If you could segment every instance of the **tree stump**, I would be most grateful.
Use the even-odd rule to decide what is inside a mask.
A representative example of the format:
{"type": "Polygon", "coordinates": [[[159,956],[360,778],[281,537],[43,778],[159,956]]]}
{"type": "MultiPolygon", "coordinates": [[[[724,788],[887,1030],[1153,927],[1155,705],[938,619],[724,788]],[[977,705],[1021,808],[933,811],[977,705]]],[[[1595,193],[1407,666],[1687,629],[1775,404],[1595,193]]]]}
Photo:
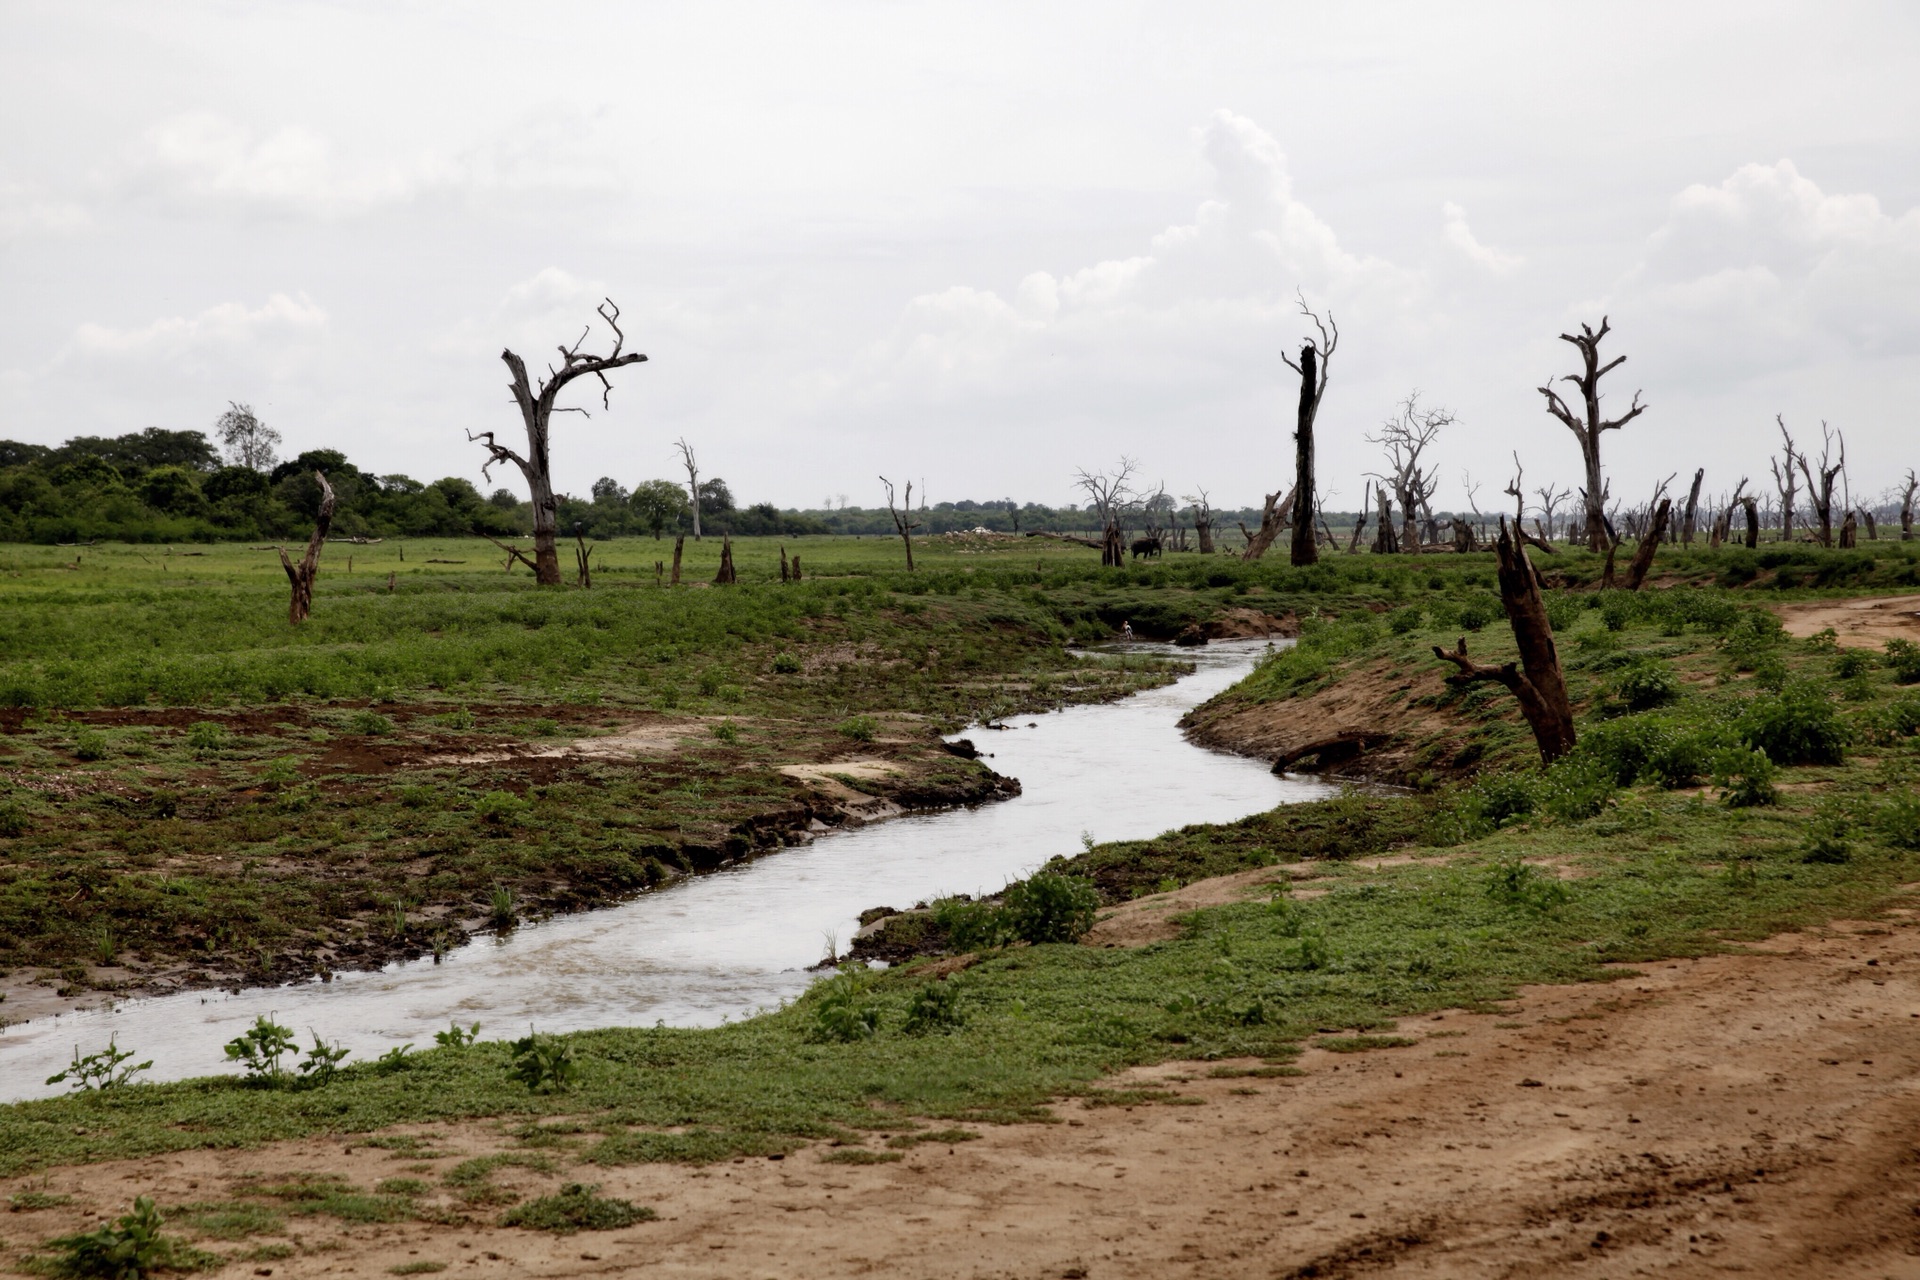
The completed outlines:
{"type": "Polygon", "coordinates": [[[304,555],[297,567],[290,559],[284,546],[275,547],[291,584],[289,619],[291,625],[298,625],[308,618],[311,608],[313,583],[317,573],[318,560],[329,530],[336,503],[336,496],[324,474],[316,469],[314,473],[322,492],[322,500],[318,511],[316,525],[304,555]]]}

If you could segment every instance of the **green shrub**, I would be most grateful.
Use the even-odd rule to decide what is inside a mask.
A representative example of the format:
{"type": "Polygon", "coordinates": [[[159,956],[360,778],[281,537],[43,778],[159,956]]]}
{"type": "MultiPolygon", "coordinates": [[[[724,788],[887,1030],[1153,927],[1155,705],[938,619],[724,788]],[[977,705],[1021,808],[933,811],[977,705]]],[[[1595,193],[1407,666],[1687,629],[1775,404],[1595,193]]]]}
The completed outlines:
{"type": "Polygon", "coordinates": [[[216,722],[208,721],[199,721],[190,726],[186,734],[187,745],[197,753],[209,753],[219,751],[227,745],[230,736],[224,727],[216,722]]]}
{"type": "Polygon", "coordinates": [[[129,1066],[124,1064],[136,1055],[133,1051],[119,1051],[112,1036],[106,1049],[82,1057],[76,1044],[70,1066],[45,1080],[48,1086],[63,1082],[68,1083],[70,1090],[82,1092],[116,1089],[129,1083],[134,1075],[152,1068],[152,1060],[129,1066]]]}
{"type": "Polygon", "coordinates": [[[1032,944],[1077,942],[1092,926],[1099,903],[1098,892],[1089,880],[1043,871],[1009,887],[1003,895],[1003,910],[1013,936],[1032,944]]]}
{"type": "Polygon", "coordinates": [[[518,915],[514,893],[511,887],[496,885],[491,892],[489,906],[489,918],[496,931],[503,932],[510,930],[518,923],[518,915]]]}
{"type": "Polygon", "coordinates": [[[530,1028],[529,1035],[511,1043],[511,1074],[533,1092],[554,1092],[566,1089],[577,1079],[579,1069],[568,1042],[557,1037],[535,1033],[530,1028]]]}
{"type": "Polygon", "coordinates": [[[1406,635],[1419,629],[1424,620],[1424,611],[1418,606],[1406,606],[1392,612],[1388,617],[1388,628],[1395,635],[1406,635]]]}
{"type": "Polygon", "coordinates": [[[1719,789],[1722,802],[1730,807],[1755,807],[1772,805],[1777,802],[1778,794],[1774,785],[1775,765],[1764,751],[1745,747],[1732,747],[1722,751],[1715,763],[1714,785],[1719,789]]]}
{"type": "Polygon", "coordinates": [[[1906,795],[1893,800],[1875,814],[1875,826],[1887,844],[1904,849],[1920,849],[1920,797],[1906,795]]]}
{"type": "Polygon", "coordinates": [[[1920,683],[1920,646],[1902,637],[1887,640],[1885,648],[1887,666],[1891,668],[1896,682],[1902,684],[1920,683]]]}
{"type": "Polygon", "coordinates": [[[493,790],[483,794],[474,801],[473,810],[482,821],[495,826],[517,826],[531,808],[530,802],[506,790],[493,790]]]}
{"type": "Polygon", "coordinates": [[[92,762],[103,759],[110,754],[110,742],[105,734],[93,729],[82,729],[75,735],[74,756],[81,761],[92,762]]]}
{"type": "Polygon", "coordinates": [[[1570,632],[1577,626],[1584,608],[1581,598],[1564,591],[1547,592],[1544,601],[1549,623],[1556,635],[1570,632]]]}
{"type": "Polygon", "coordinates": [[[260,775],[262,783],[271,789],[278,791],[299,783],[302,777],[296,757],[289,755],[277,758],[268,764],[260,775]]]}
{"type": "Polygon", "coordinates": [[[1629,594],[1616,591],[1607,591],[1601,597],[1600,611],[1605,629],[1614,632],[1623,631],[1634,618],[1637,611],[1635,598],[1629,594]]]}
{"type": "Polygon", "coordinates": [[[1499,773],[1483,778],[1474,785],[1469,794],[1474,814],[1487,825],[1496,828],[1533,813],[1535,798],[1531,779],[1515,773],[1499,773]]]}
{"type": "Polygon", "coordinates": [[[329,1045],[314,1032],[313,1042],[299,1066],[299,1081],[305,1087],[323,1087],[333,1081],[338,1072],[339,1065],[352,1051],[338,1044],[329,1045]]]}
{"type": "Polygon", "coordinates": [[[1644,656],[1633,661],[1619,671],[1611,681],[1613,696],[1631,711],[1645,711],[1674,702],[1679,698],[1683,686],[1679,675],[1670,663],[1651,656],[1644,656]]]}
{"type": "Polygon", "coordinates": [[[865,715],[856,715],[845,720],[836,727],[836,731],[846,738],[863,743],[873,741],[877,734],[878,726],[873,717],[865,715]]]}
{"type": "Polygon", "coordinates": [[[957,1030],[965,1025],[965,1017],[960,998],[960,989],[956,982],[949,980],[931,982],[917,989],[909,1001],[903,1031],[910,1036],[957,1030]]]}
{"type": "Polygon", "coordinates": [[[877,1033],[879,1024],[879,1007],[865,996],[864,986],[853,972],[845,972],[824,984],[815,1002],[809,1040],[825,1043],[848,1043],[871,1038],[877,1033]]]}
{"type": "Polygon", "coordinates": [[[948,897],[934,902],[931,913],[934,922],[946,933],[950,949],[956,952],[982,951],[1001,946],[1012,940],[1011,927],[1004,913],[996,904],[948,897]]]}
{"type": "Polygon", "coordinates": [[[353,713],[348,719],[348,730],[353,733],[370,736],[379,736],[391,733],[394,728],[393,722],[386,716],[371,710],[362,709],[353,713]]]}
{"type": "Polygon", "coordinates": [[[1804,844],[1802,858],[1807,863],[1835,865],[1847,863],[1851,857],[1851,845],[1847,838],[1848,830],[1844,821],[1827,818],[1816,822],[1812,827],[1804,844]]]}
{"type": "Polygon", "coordinates": [[[24,807],[10,799],[0,799],[0,838],[10,838],[25,834],[31,827],[30,815],[24,807]]]}
{"type": "Polygon", "coordinates": [[[162,1233],[163,1217],[148,1196],[137,1197],[131,1212],[92,1231],[50,1240],[48,1248],[60,1251],[50,1262],[49,1269],[54,1276],[108,1280],[138,1280],[166,1270],[192,1271],[216,1266],[223,1260],[189,1247],[162,1233]]]}
{"type": "Polygon", "coordinates": [[[1876,664],[1874,656],[1867,651],[1859,649],[1848,649],[1840,652],[1835,656],[1832,667],[1836,679],[1849,680],[1865,675],[1873,669],[1876,664]]]}
{"type": "Polygon", "coordinates": [[[1740,737],[1749,746],[1764,752],[1772,762],[1785,766],[1842,763],[1848,734],[1826,692],[1805,682],[1792,684],[1773,694],[1756,697],[1748,703],[1737,724],[1740,737]]]}
{"type": "Polygon", "coordinates": [[[1553,875],[1523,861],[1516,856],[1499,860],[1490,868],[1485,888],[1488,897],[1505,905],[1540,912],[1552,911],[1570,898],[1570,891],[1553,875]]]}
{"type": "Polygon", "coordinates": [[[598,1195],[598,1186],[573,1183],[565,1186],[557,1193],[528,1201],[509,1210],[502,1219],[502,1225],[567,1234],[584,1230],[597,1231],[619,1229],[656,1218],[655,1210],[626,1201],[598,1195]]]}
{"type": "Polygon", "coordinates": [[[433,1033],[436,1045],[441,1048],[462,1049],[474,1043],[482,1024],[477,1021],[464,1028],[456,1022],[451,1024],[447,1030],[433,1033]]]}
{"type": "Polygon", "coordinates": [[[1603,810],[1615,791],[1615,783],[1609,772],[1592,761],[1576,755],[1557,761],[1543,773],[1535,787],[1537,808],[1554,819],[1565,822],[1577,822],[1593,817],[1603,810]]]}
{"type": "Polygon", "coordinates": [[[782,651],[774,656],[771,662],[771,670],[778,674],[791,674],[798,673],[803,668],[800,659],[790,652],[782,651]]]}
{"type": "Polygon", "coordinates": [[[1467,631],[1476,632],[1503,617],[1503,609],[1498,598],[1483,592],[1469,596],[1459,604],[1456,615],[1456,621],[1459,627],[1467,631]]]}
{"type": "Polygon", "coordinates": [[[714,725],[711,730],[712,735],[716,740],[729,745],[737,743],[740,737],[739,728],[729,720],[724,720],[714,725]]]}
{"type": "Polygon", "coordinates": [[[281,1086],[288,1078],[280,1059],[297,1050],[297,1043],[291,1029],[274,1022],[267,1015],[260,1015],[249,1030],[225,1045],[224,1052],[229,1060],[241,1063],[245,1068],[248,1084],[272,1088],[281,1086]]]}

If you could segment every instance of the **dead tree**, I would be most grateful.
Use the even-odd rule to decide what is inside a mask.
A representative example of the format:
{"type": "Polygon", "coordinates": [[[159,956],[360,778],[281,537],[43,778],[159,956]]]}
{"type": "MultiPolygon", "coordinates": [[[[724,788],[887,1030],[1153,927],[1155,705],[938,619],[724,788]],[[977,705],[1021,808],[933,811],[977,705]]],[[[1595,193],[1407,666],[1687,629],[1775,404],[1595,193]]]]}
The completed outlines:
{"type": "Polygon", "coordinates": [[[1352,529],[1346,553],[1350,555],[1355,553],[1368,521],[1368,513],[1362,509],[1357,515],[1352,529]]]}
{"type": "Polygon", "coordinates": [[[702,540],[700,513],[700,495],[697,456],[684,437],[675,442],[675,447],[681,455],[682,465],[689,475],[688,485],[692,532],[696,541],[702,540]]]}
{"type": "Polygon", "coordinates": [[[317,572],[319,556],[327,538],[336,504],[336,496],[325,475],[316,469],[314,473],[322,495],[316,518],[316,523],[305,553],[297,566],[291,561],[284,546],[275,547],[291,584],[289,619],[290,625],[298,625],[306,620],[311,610],[313,585],[317,572]]]}
{"type": "Polygon", "coordinates": [[[1516,509],[1513,531],[1514,536],[1524,543],[1537,547],[1550,556],[1558,553],[1548,538],[1526,533],[1524,529],[1524,518],[1525,508],[1523,482],[1524,472],[1516,451],[1513,455],[1516,466],[1516,474],[1505,492],[1516,500],[1516,509]]]}
{"type": "Polygon", "coordinates": [[[1749,496],[1741,499],[1741,505],[1745,514],[1747,528],[1745,546],[1750,549],[1758,548],[1760,522],[1756,498],[1749,496]]]}
{"type": "Polygon", "coordinates": [[[1619,429],[1646,410],[1636,390],[1627,413],[1611,421],[1601,416],[1599,382],[1606,374],[1626,361],[1623,355],[1601,365],[1598,347],[1610,328],[1608,317],[1604,317],[1597,332],[1583,323],[1580,333],[1558,335],[1578,349],[1584,366],[1580,374],[1563,376],[1560,381],[1574,383],[1579,389],[1582,413],[1577,415],[1550,385],[1537,388],[1546,399],[1548,411],[1574,434],[1581,448],[1586,481],[1583,491],[1586,511],[1585,536],[1590,551],[1606,550],[1604,507],[1606,490],[1601,465],[1601,439],[1604,432],[1619,429]]]}
{"type": "Polygon", "coordinates": [[[1103,567],[1120,567],[1125,563],[1126,547],[1123,521],[1134,496],[1128,484],[1137,465],[1134,459],[1122,456],[1112,474],[1103,471],[1089,472],[1083,469],[1076,473],[1076,485],[1088,494],[1090,502],[1102,525],[1101,546],[1103,567]]]}
{"type": "Polygon", "coordinates": [[[1369,473],[1391,485],[1401,510],[1404,527],[1397,542],[1411,552],[1418,553],[1421,541],[1416,521],[1419,509],[1429,502],[1438,485],[1438,476],[1429,478],[1422,464],[1422,455],[1443,429],[1454,424],[1455,416],[1444,408],[1423,409],[1419,403],[1419,391],[1415,390],[1402,402],[1394,416],[1383,423],[1379,435],[1367,437],[1368,442],[1381,446],[1386,452],[1389,470],[1386,474],[1369,473]]]}
{"type": "Polygon", "coordinates": [[[1856,520],[1855,512],[1848,510],[1839,531],[1838,546],[1842,549],[1853,549],[1857,547],[1856,520]]]}
{"type": "Polygon", "coordinates": [[[1626,586],[1628,591],[1638,591],[1644,582],[1653,562],[1658,547],[1667,529],[1671,510],[1671,499],[1662,495],[1654,509],[1628,568],[1626,586]]]}
{"type": "MultiPolygon", "coordinates": [[[[1535,491],[1544,520],[1541,536],[1550,543],[1554,537],[1556,526],[1556,513],[1558,505],[1569,496],[1571,491],[1551,484],[1535,491]]],[[[1535,526],[1540,527],[1538,520],[1535,526]]]]}
{"type": "MultiPolygon", "coordinates": [[[[1376,531],[1372,549],[1375,554],[1395,554],[1401,550],[1401,544],[1394,527],[1392,516],[1392,502],[1383,483],[1374,487],[1376,511],[1376,531]]],[[[1407,523],[1411,539],[1409,545],[1412,550],[1417,551],[1417,530],[1413,516],[1407,515],[1407,523]]]]}
{"type": "Polygon", "coordinates": [[[783,584],[791,582],[791,572],[788,557],[783,544],[779,544],[780,579],[783,584]]]}
{"type": "Polygon", "coordinates": [[[1453,652],[1434,645],[1435,656],[1459,668],[1448,682],[1460,685],[1483,681],[1497,682],[1515,693],[1545,764],[1554,762],[1575,747],[1576,737],[1573,715],[1538,579],[1521,543],[1510,535],[1502,515],[1496,550],[1500,594],[1519,652],[1520,662],[1495,666],[1475,664],[1469,657],[1464,635],[1453,652]]]}
{"type": "Polygon", "coordinates": [[[737,575],[732,556],[730,533],[723,530],[723,545],[719,567],[714,580],[714,585],[731,585],[737,583],[737,575]]]}
{"type": "Polygon", "coordinates": [[[1338,330],[1330,311],[1324,321],[1300,297],[1298,310],[1313,322],[1319,334],[1318,346],[1312,338],[1303,343],[1298,364],[1283,354],[1282,360],[1301,377],[1301,385],[1295,434],[1296,472],[1291,509],[1290,563],[1297,567],[1316,563],[1318,556],[1314,519],[1316,507],[1314,473],[1314,424],[1327,385],[1330,360],[1337,346],[1338,330]]]}
{"type": "Polygon", "coordinates": [[[1732,537],[1732,521],[1734,511],[1745,503],[1752,500],[1741,497],[1749,478],[1742,476],[1719,514],[1712,522],[1709,542],[1710,548],[1716,549],[1732,537]]]}
{"type": "Polygon", "coordinates": [[[619,309],[607,298],[596,311],[615,334],[612,350],[606,357],[583,354],[580,349],[591,331],[589,325],[571,347],[560,345],[561,368],[548,367],[547,375],[535,388],[522,358],[507,348],[501,357],[512,373],[510,388],[521,411],[528,442],[525,456],[497,442],[494,432],[469,433],[468,440],[483,443],[490,455],[482,470],[490,481],[490,466],[510,462],[518,467],[528,483],[534,519],[536,581],[544,585],[560,585],[561,575],[557,551],[557,505],[551,482],[549,423],[555,412],[577,412],[587,416],[586,409],[556,406],[559,394],[574,380],[589,375],[597,377],[603,386],[603,407],[610,407],[611,384],[606,375],[611,370],[648,359],[643,353],[621,353],[625,337],[618,324],[619,309]]]}
{"type": "Polygon", "coordinates": [[[577,583],[582,589],[591,588],[591,572],[590,561],[592,548],[587,545],[584,539],[583,525],[577,521],[575,526],[576,544],[577,583]]]}
{"type": "Polygon", "coordinates": [[[680,585],[681,579],[682,560],[685,540],[685,534],[677,534],[672,560],[670,585],[676,587],[680,585]]]}
{"type": "Polygon", "coordinates": [[[1203,555],[1214,554],[1213,527],[1213,516],[1208,492],[1200,489],[1196,495],[1185,495],[1183,499],[1190,504],[1193,524],[1197,540],[1198,552],[1203,555]]]}
{"type": "Polygon", "coordinates": [[[897,532],[902,537],[905,548],[907,569],[911,572],[914,568],[911,534],[921,523],[913,519],[912,499],[913,481],[906,482],[903,506],[895,507],[895,486],[886,477],[880,476],[881,483],[885,486],[888,508],[897,532]]]}
{"type": "Polygon", "coordinates": [[[1807,484],[1809,501],[1819,525],[1818,539],[1823,547],[1833,546],[1833,493],[1834,479],[1845,471],[1845,447],[1843,434],[1831,430],[1823,419],[1823,453],[1817,465],[1810,467],[1808,455],[1803,451],[1798,457],[1801,473],[1807,484]],[[1837,461],[1832,457],[1837,443],[1839,454],[1837,461]]]}
{"type": "Polygon", "coordinates": [[[1698,468],[1693,479],[1683,517],[1681,532],[1681,542],[1684,547],[1690,547],[1695,533],[1698,502],[1704,475],[1704,468],[1698,468]]]}
{"type": "Polygon", "coordinates": [[[1278,492],[1265,495],[1260,528],[1256,531],[1248,530],[1244,522],[1240,522],[1239,526],[1248,543],[1241,557],[1245,561],[1259,560],[1271,546],[1279,534],[1290,526],[1296,490],[1288,490],[1284,496],[1278,492]]]}
{"type": "Polygon", "coordinates": [[[1900,512],[1900,525],[1902,532],[1902,541],[1910,541],[1913,537],[1914,506],[1916,491],[1920,489],[1920,480],[1913,469],[1909,469],[1905,481],[1900,512]]]}
{"type": "Polygon", "coordinates": [[[1790,543],[1793,539],[1793,527],[1797,481],[1795,470],[1796,462],[1801,460],[1791,436],[1784,424],[1783,416],[1776,414],[1776,421],[1783,437],[1784,460],[1769,459],[1781,503],[1782,523],[1782,541],[1790,543]]]}

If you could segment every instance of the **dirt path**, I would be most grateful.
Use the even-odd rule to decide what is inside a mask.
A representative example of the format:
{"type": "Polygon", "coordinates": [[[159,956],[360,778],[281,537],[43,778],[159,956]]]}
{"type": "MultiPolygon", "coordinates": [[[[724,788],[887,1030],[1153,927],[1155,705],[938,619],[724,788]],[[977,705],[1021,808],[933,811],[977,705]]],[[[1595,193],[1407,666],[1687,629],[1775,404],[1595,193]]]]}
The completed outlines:
{"type": "Polygon", "coordinates": [[[1834,629],[1840,646],[1881,648],[1888,639],[1903,638],[1920,642],[1920,594],[1898,597],[1822,601],[1774,606],[1788,634],[1803,638],[1828,628],[1834,629]]]}
{"type": "MultiPolygon", "coordinates": [[[[1300,1079],[1211,1077],[1206,1066],[1178,1063],[1134,1074],[1198,1100],[1198,1105],[1060,1106],[1064,1124],[986,1128],[980,1141],[916,1146],[897,1164],[824,1163],[822,1149],[697,1169],[660,1165],[591,1171],[607,1192],[658,1208],[660,1221],[613,1232],[553,1238],[488,1226],[344,1226],[325,1218],[293,1218],[297,1252],[247,1268],[262,1276],[373,1275],[404,1264],[446,1262],[455,1276],[658,1276],[1151,1277],[1639,1275],[1920,1276],[1920,920],[1911,914],[1772,940],[1749,954],[1658,964],[1610,986],[1529,988],[1501,1014],[1449,1013],[1402,1024],[1413,1045],[1345,1055],[1310,1049],[1300,1079]]],[[[500,1127],[455,1127],[412,1155],[331,1140],[59,1170],[32,1185],[75,1194],[75,1206],[0,1218],[14,1246],[83,1225],[144,1191],[174,1203],[217,1196],[236,1173],[335,1172],[364,1187],[403,1173],[430,1179],[460,1158],[505,1147],[500,1127]]],[[[525,1194],[588,1175],[579,1168],[542,1175],[509,1168],[497,1180],[525,1194]]]]}

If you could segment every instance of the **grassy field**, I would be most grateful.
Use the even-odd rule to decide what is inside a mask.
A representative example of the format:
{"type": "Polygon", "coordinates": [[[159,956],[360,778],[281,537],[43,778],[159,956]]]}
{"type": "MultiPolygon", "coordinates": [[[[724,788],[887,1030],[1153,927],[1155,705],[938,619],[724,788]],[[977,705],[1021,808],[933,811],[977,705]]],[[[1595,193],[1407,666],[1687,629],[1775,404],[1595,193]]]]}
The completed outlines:
{"type": "MultiPolygon", "coordinates": [[[[1582,747],[1550,771],[1532,766],[1512,703],[1497,689],[1452,690],[1431,710],[1489,738],[1478,771],[1420,794],[1349,796],[1064,856],[1045,875],[1085,878],[1108,903],[1245,868],[1285,866],[1324,896],[1271,893],[1194,913],[1180,938],[1111,951],[1058,942],[987,947],[964,969],[924,962],[834,977],[782,1012],[711,1030],[615,1029],[537,1042],[448,1045],[347,1067],[310,1088],[226,1078],[114,1089],[0,1108],[0,1175],[75,1161],[476,1116],[514,1116],[527,1147],[586,1176],[596,1164],[776,1153],[824,1137],[883,1153],[927,1125],[1043,1118],[1050,1098],[1094,1091],[1116,1067],[1169,1058],[1285,1063],[1316,1035],[1389,1031],[1395,1019],[1448,1006],[1492,1010],[1521,983],[1601,980],[1621,972],[1602,965],[1705,952],[1840,915],[1872,915],[1920,877],[1920,667],[1905,650],[1857,651],[1786,637],[1765,610],[1767,582],[1805,557],[1744,577],[1745,552],[1663,560],[1669,588],[1637,597],[1558,593],[1553,604],[1580,711],[1582,747]]],[[[204,838],[178,827],[127,849],[115,787],[157,789],[147,776],[204,773],[211,822],[282,813],[258,837],[297,844],[286,866],[358,849],[344,883],[367,881],[372,847],[429,848],[459,824],[488,873],[539,832],[599,813],[593,785],[562,779],[531,788],[503,837],[471,810],[486,776],[314,771],[369,711],[397,723],[357,737],[382,741],[416,732],[387,706],[446,717],[482,705],[472,727],[432,730],[495,740],[534,709],[584,735],[603,717],[699,714],[742,726],[740,737],[692,752],[722,774],[768,745],[756,721],[833,736],[849,716],[930,728],[1031,700],[1103,696],[1160,673],[1107,669],[1094,681],[1060,647],[1118,624],[1163,629],[1239,607],[1301,618],[1307,643],[1272,660],[1227,697],[1257,704],[1310,696],[1368,665],[1421,672],[1486,602],[1492,569],[1479,557],[1339,561],[1311,571],[1187,558],[1104,574],[1077,548],[931,546],[913,578],[891,568],[886,543],[802,545],[809,581],[785,589],[764,569],[772,548],[739,547],[740,588],[657,592],[646,573],[606,573],[591,592],[539,592],[484,565],[419,566],[390,597],[384,579],[324,578],[313,625],[294,636],[253,616],[277,603],[272,575],[226,551],[178,585],[122,558],[92,571],[4,552],[9,636],[39,638],[0,664],[8,688],[68,689],[63,698],[25,697],[4,767],[23,827],[4,841],[8,903],[47,904],[55,866],[96,877],[89,906],[126,881],[168,891],[170,841],[204,838]],[[157,690],[117,703],[111,678],[146,645],[168,662],[211,662],[205,716],[280,664],[304,658],[341,673],[350,705],[311,693],[288,703],[325,742],[191,746],[191,728],[120,729],[108,757],[77,763],[72,748],[88,717],[166,709],[157,690]],[[470,675],[440,681],[441,644],[476,657],[470,675]],[[260,782],[283,751],[295,755],[299,781],[260,782]],[[22,786],[57,765],[71,796],[22,786]],[[351,682],[398,671],[381,704],[351,682]],[[44,642],[58,631],[92,640],[71,656],[44,642]],[[142,620],[152,610],[174,610],[171,628],[142,620]]],[[[1806,566],[1808,578],[1904,586],[1915,562],[1900,548],[1806,566]]],[[[1492,658],[1506,641],[1496,614],[1475,641],[1492,658]]],[[[10,943],[19,951],[55,934],[51,916],[10,943]]],[[[660,796],[662,823],[694,798],[660,796]]]]}

